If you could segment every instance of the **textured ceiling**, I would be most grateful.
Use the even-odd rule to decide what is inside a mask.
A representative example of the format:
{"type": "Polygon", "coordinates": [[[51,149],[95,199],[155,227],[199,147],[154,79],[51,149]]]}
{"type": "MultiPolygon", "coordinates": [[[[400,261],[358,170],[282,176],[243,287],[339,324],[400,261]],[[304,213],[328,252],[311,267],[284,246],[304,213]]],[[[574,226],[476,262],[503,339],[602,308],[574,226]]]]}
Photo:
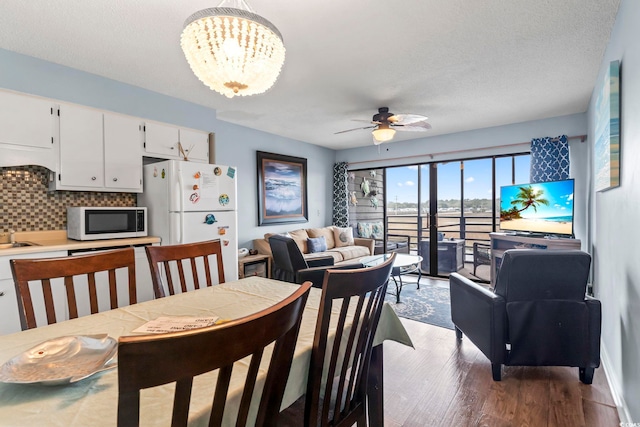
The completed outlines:
{"type": "Polygon", "coordinates": [[[207,0],[1,0],[0,5],[0,47],[120,81],[216,109],[218,119],[334,149],[371,145],[370,131],[362,130],[337,135],[333,133],[360,125],[351,119],[369,120],[379,107],[388,106],[392,112],[426,115],[433,129],[427,133],[397,132],[395,141],[449,133],[584,112],[590,98],[620,0],[413,0],[398,2],[375,0],[326,1],[248,0],[254,10],[277,26],[284,38],[287,55],[281,76],[271,90],[261,95],[228,99],[206,88],[191,72],[178,43],[185,19],[195,11],[218,5],[207,0]]]}

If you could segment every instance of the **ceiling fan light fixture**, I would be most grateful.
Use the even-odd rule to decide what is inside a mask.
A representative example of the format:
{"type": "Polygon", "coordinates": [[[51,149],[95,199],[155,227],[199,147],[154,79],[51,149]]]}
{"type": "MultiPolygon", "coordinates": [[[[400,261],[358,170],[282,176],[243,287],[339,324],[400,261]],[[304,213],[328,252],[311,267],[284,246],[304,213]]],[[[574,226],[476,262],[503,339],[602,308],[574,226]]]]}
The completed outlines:
{"type": "Polygon", "coordinates": [[[230,98],[237,96],[246,96],[263,93],[272,87],[279,75],[285,58],[285,49],[281,34],[271,22],[256,14],[244,0],[224,0],[217,7],[201,10],[191,15],[186,21],[181,37],[181,47],[194,74],[209,88],[230,98]],[[225,3],[232,3],[233,7],[225,7],[225,3]]]}
{"type": "Polygon", "coordinates": [[[396,132],[395,129],[391,128],[388,123],[380,123],[377,128],[372,131],[373,138],[376,145],[392,140],[396,132]]]}

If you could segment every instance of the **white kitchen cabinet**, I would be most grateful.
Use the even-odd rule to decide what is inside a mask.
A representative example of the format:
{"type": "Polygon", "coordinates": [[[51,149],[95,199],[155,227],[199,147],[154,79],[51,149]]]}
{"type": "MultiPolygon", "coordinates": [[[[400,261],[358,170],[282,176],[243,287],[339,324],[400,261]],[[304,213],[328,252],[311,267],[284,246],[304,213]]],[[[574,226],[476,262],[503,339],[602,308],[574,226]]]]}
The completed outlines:
{"type": "Polygon", "coordinates": [[[207,132],[198,131],[180,128],[179,134],[180,142],[187,155],[189,161],[209,163],[209,136],[207,132]]]}
{"type": "Polygon", "coordinates": [[[185,152],[189,161],[205,163],[209,162],[209,152],[208,133],[206,132],[183,128],[155,122],[145,122],[145,133],[144,154],[148,156],[172,160],[180,160],[184,158],[180,152],[179,143],[185,152]]]}
{"type": "Polygon", "coordinates": [[[145,122],[145,142],[144,146],[146,155],[157,155],[162,158],[173,159],[179,159],[180,155],[178,147],[179,137],[179,128],[174,126],[153,122],[145,122]]]}
{"type": "Polygon", "coordinates": [[[104,113],[98,110],[63,104],[60,108],[60,158],[55,185],[56,190],[105,191],[142,192],[142,176],[141,121],[133,117],[109,113],[104,113]]]}
{"type": "Polygon", "coordinates": [[[115,190],[119,189],[125,191],[142,192],[142,142],[141,121],[134,117],[108,113],[104,113],[104,171],[105,187],[115,190]]]}
{"type": "Polygon", "coordinates": [[[54,105],[52,101],[29,96],[0,91],[0,143],[12,144],[24,146],[41,148],[51,150],[53,145],[54,105]]]}
{"type": "Polygon", "coordinates": [[[60,108],[60,166],[58,172],[58,184],[57,189],[72,189],[80,188],[84,190],[104,188],[103,122],[103,114],[99,111],[72,105],[62,104],[60,108]]]}
{"type": "Polygon", "coordinates": [[[57,118],[57,107],[55,108],[54,101],[0,90],[0,167],[6,167],[28,165],[40,165],[51,169],[55,168],[57,156],[54,147],[54,138],[56,134],[57,118]]]}
{"type": "MultiPolygon", "coordinates": [[[[12,333],[20,331],[21,329],[18,311],[18,301],[12,276],[10,266],[10,259],[54,258],[67,256],[67,251],[52,251],[50,252],[42,252],[16,255],[0,256],[0,335],[12,333]]],[[[44,304],[42,298],[39,298],[34,295],[34,307],[37,312],[44,313],[44,304]]],[[[46,316],[44,321],[46,322],[46,316]]]]}

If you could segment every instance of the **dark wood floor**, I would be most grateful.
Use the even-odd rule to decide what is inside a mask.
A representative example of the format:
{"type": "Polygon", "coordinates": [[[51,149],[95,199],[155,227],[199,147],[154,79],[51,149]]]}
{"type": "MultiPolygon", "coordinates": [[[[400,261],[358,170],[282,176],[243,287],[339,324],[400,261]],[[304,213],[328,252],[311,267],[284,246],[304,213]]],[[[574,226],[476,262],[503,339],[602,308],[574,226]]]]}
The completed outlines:
{"type": "Polygon", "coordinates": [[[490,364],[487,358],[465,337],[459,345],[456,340],[454,331],[406,319],[401,319],[411,336],[416,350],[387,340],[384,345],[384,410],[386,427],[407,426],[530,426],[534,427],[553,426],[563,427],[578,426],[619,426],[619,418],[602,367],[596,370],[592,386],[579,382],[577,368],[553,367],[504,367],[502,382],[492,381],[490,364]]]}

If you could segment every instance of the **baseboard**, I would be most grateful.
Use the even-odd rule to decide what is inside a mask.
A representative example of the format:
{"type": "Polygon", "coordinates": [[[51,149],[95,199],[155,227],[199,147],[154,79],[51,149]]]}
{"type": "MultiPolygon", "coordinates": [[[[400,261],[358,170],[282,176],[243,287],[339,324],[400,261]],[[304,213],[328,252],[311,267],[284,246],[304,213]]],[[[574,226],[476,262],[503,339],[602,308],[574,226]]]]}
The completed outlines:
{"type": "Polygon", "coordinates": [[[630,423],[632,422],[628,407],[624,399],[621,387],[616,377],[613,373],[612,365],[610,359],[604,346],[601,344],[601,354],[602,368],[604,369],[610,390],[618,412],[621,423],[630,423]]]}

